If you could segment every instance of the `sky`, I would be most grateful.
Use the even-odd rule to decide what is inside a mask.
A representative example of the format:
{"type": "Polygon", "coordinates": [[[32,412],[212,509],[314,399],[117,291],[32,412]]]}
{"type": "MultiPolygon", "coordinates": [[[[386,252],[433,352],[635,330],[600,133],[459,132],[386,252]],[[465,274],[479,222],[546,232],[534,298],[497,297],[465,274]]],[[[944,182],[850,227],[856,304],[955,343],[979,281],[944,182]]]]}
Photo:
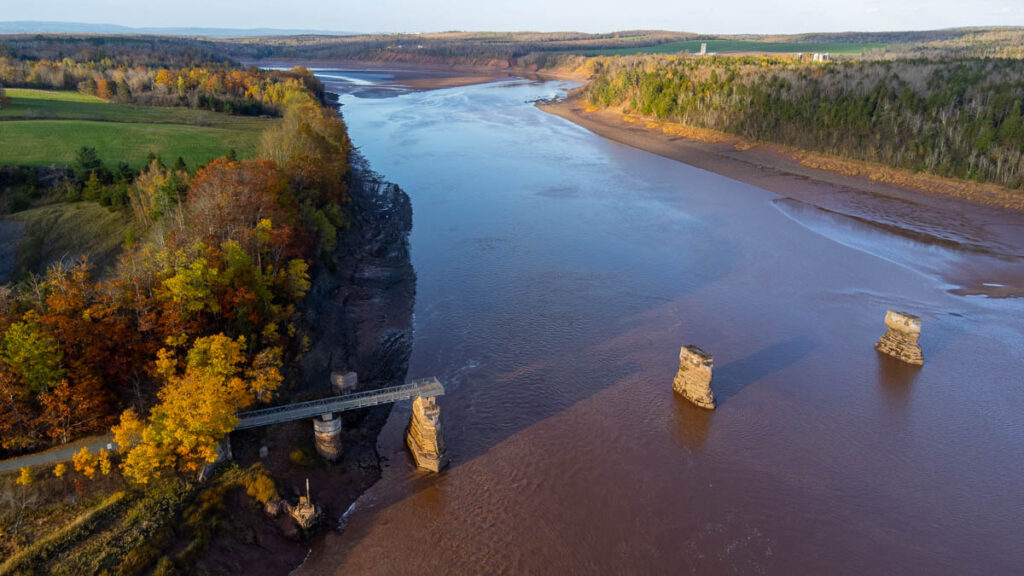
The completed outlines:
{"type": "Polygon", "coordinates": [[[0,20],[58,21],[115,24],[136,27],[172,27],[279,28],[369,32],[426,32],[452,30],[512,30],[605,32],[630,29],[659,29],[713,34],[907,30],[923,30],[967,26],[1024,26],[1024,0],[691,0],[247,0],[177,0],[170,2],[127,0],[1,0],[0,20]]]}

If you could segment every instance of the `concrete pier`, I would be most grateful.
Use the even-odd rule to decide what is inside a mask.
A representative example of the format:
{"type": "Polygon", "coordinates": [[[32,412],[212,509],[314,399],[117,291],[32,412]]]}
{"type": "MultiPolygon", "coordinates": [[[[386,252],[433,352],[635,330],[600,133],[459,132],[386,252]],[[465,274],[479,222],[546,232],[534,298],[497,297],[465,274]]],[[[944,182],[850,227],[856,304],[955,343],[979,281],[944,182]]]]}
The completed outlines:
{"type": "Polygon", "coordinates": [[[358,376],[356,372],[332,372],[330,377],[333,389],[340,394],[348,394],[357,391],[358,387],[358,376]]]}
{"type": "Polygon", "coordinates": [[[923,356],[921,348],[918,342],[921,331],[921,318],[907,313],[888,310],[885,317],[885,323],[887,327],[887,331],[875,345],[876,350],[912,365],[923,365],[923,356]]]}
{"type": "Polygon", "coordinates": [[[315,441],[315,445],[318,453],[324,458],[332,462],[336,461],[341,457],[343,448],[341,437],[341,419],[334,416],[334,413],[327,413],[313,419],[315,441]]]}
{"type": "Polygon", "coordinates": [[[681,348],[679,369],[673,383],[673,390],[697,406],[708,409],[715,409],[716,403],[711,386],[713,362],[713,357],[696,346],[690,345],[681,348]]]}
{"type": "Polygon", "coordinates": [[[437,473],[447,465],[448,461],[445,448],[440,418],[440,409],[434,397],[416,397],[413,403],[413,409],[409,427],[406,434],[406,442],[418,467],[437,473]]]}

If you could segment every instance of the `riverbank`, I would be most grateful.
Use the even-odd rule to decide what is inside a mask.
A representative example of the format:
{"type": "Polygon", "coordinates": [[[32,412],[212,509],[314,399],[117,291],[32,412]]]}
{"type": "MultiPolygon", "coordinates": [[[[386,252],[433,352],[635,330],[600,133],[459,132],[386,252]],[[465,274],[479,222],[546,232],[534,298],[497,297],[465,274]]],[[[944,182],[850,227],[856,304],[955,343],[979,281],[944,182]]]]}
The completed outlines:
{"type": "MultiPolygon", "coordinates": [[[[301,325],[311,341],[294,386],[288,393],[293,400],[336,394],[330,383],[331,372],[358,372],[360,391],[404,383],[412,344],[412,312],[415,295],[415,275],[410,262],[408,238],[413,218],[408,196],[397,186],[383,180],[356,151],[350,157],[352,172],[347,181],[350,199],[346,212],[349,224],[339,235],[338,245],[328,260],[320,262],[304,304],[301,325]]],[[[232,434],[233,457],[242,468],[259,462],[271,473],[282,497],[293,502],[304,492],[308,480],[313,500],[323,511],[320,533],[311,542],[302,538],[297,526],[286,514],[273,519],[251,505],[251,501],[236,494],[227,500],[231,518],[245,529],[220,531],[198,564],[210,573],[241,573],[268,576],[287,573],[299,565],[324,534],[337,530],[344,512],[381,477],[381,460],[377,450],[377,438],[391,411],[391,405],[341,414],[343,455],[332,464],[317,456],[310,420],[301,420],[232,434]]]]}
{"type": "Polygon", "coordinates": [[[942,270],[941,275],[953,285],[955,293],[999,297],[1024,296],[1024,271],[1019,264],[1024,255],[1024,194],[994,186],[955,182],[935,176],[904,174],[896,170],[770,145],[755,145],[721,133],[647,120],[609,110],[598,110],[587,106],[576,93],[564,100],[537,104],[541,110],[556,115],[603,137],[774,192],[779,195],[904,236],[913,241],[984,255],[984,264],[970,268],[942,270]]]}

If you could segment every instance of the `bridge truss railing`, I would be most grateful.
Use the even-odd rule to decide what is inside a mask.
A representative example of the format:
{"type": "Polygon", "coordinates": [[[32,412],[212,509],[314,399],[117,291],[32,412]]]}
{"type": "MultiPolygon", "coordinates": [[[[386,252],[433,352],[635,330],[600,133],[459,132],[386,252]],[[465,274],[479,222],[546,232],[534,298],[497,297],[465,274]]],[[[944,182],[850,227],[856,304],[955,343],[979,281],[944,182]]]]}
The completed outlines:
{"type": "Polygon", "coordinates": [[[238,414],[239,422],[235,430],[254,428],[289,421],[310,418],[324,414],[341,412],[409,399],[419,396],[428,397],[444,395],[444,387],[436,377],[413,380],[403,385],[381,389],[354,393],[280,406],[255,410],[238,414]]]}

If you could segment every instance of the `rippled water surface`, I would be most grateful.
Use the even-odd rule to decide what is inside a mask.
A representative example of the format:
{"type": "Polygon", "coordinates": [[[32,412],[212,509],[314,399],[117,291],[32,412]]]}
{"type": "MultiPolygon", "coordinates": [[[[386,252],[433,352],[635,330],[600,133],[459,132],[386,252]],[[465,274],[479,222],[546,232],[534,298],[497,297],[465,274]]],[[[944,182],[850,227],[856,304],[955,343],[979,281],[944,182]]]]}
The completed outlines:
{"type": "MultiPolygon", "coordinates": [[[[419,278],[410,377],[439,376],[449,389],[440,402],[452,465],[440,477],[413,472],[401,440],[409,406],[399,405],[380,442],[389,464],[383,479],[355,505],[343,534],[328,536],[303,567],[303,573],[728,574],[1013,573],[1024,568],[1024,307],[1019,300],[960,297],[927,272],[947,263],[940,252],[799,207],[776,205],[776,194],[599,138],[527,103],[565,87],[555,83],[505,82],[383,98],[341,97],[351,136],[376,170],[405,189],[414,202],[413,260],[419,278]],[[911,369],[879,357],[873,348],[888,308],[908,310],[923,317],[924,369],[911,369]],[[696,343],[715,356],[716,412],[703,411],[672,395],[680,345],[696,343]]],[[[970,265],[971,252],[957,252],[952,265],[970,265]]]]}

